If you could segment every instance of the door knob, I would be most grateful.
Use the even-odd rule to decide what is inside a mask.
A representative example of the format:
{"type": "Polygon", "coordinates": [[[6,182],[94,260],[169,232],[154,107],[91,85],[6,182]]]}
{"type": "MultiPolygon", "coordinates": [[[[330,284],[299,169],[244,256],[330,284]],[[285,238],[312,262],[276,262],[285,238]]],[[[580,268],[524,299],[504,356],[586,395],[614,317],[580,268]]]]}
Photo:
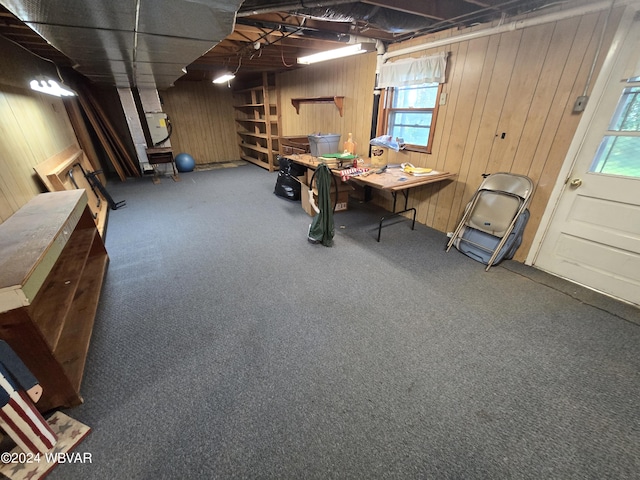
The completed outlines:
{"type": "Polygon", "coordinates": [[[575,178],[570,181],[570,186],[576,188],[581,186],[582,184],[582,180],[579,178],[575,178]]]}

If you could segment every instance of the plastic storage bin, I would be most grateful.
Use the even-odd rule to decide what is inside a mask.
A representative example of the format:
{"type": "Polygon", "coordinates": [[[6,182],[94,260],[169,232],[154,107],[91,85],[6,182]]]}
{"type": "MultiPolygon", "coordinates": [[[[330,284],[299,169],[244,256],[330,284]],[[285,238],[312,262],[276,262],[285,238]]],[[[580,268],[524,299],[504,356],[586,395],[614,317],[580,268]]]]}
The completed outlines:
{"type": "Polygon", "coordinates": [[[340,152],[339,148],[340,134],[325,134],[327,135],[317,134],[317,135],[308,135],[310,150],[310,154],[315,157],[318,157],[327,154],[337,153],[340,152]]]}

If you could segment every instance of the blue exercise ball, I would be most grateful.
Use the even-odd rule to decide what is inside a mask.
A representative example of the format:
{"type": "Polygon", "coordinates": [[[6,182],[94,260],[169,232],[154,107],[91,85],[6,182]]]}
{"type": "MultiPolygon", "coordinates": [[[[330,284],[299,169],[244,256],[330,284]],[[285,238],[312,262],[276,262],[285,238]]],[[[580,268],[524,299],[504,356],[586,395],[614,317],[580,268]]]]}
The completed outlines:
{"type": "Polygon", "coordinates": [[[190,172],[194,170],[195,166],[195,160],[190,154],[186,153],[180,153],[175,156],[175,160],[176,166],[179,172],[190,172]]]}

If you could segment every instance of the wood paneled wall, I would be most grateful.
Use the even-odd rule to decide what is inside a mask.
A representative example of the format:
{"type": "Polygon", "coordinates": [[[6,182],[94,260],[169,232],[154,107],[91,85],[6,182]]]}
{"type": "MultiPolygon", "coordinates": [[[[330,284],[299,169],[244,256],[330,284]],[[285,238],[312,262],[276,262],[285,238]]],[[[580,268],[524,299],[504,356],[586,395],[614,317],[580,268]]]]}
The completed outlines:
{"type": "Polygon", "coordinates": [[[174,153],[186,152],[193,156],[196,164],[203,164],[225,162],[239,159],[239,150],[234,117],[233,101],[231,89],[224,86],[215,85],[208,81],[200,82],[177,82],[175,87],[159,92],[163,103],[163,109],[168,115],[173,126],[173,133],[171,137],[171,143],[174,153]]]}
{"type": "Polygon", "coordinates": [[[348,58],[311,65],[305,68],[279,75],[276,82],[280,92],[281,118],[282,136],[303,136],[314,133],[337,133],[341,135],[341,143],[347,140],[348,133],[352,133],[358,146],[358,153],[367,154],[371,128],[375,79],[376,53],[368,53],[348,58]],[[301,103],[298,115],[291,102],[292,98],[322,97],[323,96],[344,96],[344,109],[342,118],[335,105],[323,103],[301,103]]]}
{"type": "MultiPolygon", "coordinates": [[[[410,206],[417,207],[417,221],[444,232],[453,231],[465,206],[482,181],[481,173],[509,172],[529,175],[537,187],[530,209],[531,215],[522,246],[517,252],[516,260],[523,261],[527,254],[581,116],[572,112],[574,101],[583,93],[606,16],[604,12],[592,14],[426,50],[410,56],[428,55],[441,51],[449,52],[447,81],[442,88],[447,95],[447,103],[439,108],[432,154],[389,151],[389,163],[408,163],[456,173],[455,180],[414,190],[410,196],[410,206]]],[[[282,122],[284,135],[305,134],[319,130],[345,133],[353,129],[359,142],[368,141],[372,94],[372,72],[375,67],[375,53],[366,56],[343,60],[280,75],[283,110],[282,122]],[[326,106],[303,105],[299,117],[288,104],[292,96],[346,95],[344,120],[326,106]]],[[[594,75],[595,79],[613,37],[623,9],[619,8],[612,12],[594,75]]],[[[393,45],[390,51],[423,44],[458,32],[449,31],[393,45]]],[[[377,195],[376,201],[391,209],[391,195],[377,195]]]]}
{"type": "Polygon", "coordinates": [[[77,142],[63,103],[59,98],[23,89],[0,84],[0,223],[4,221],[32,198],[44,190],[33,170],[35,166],[77,142]]]}
{"type": "Polygon", "coordinates": [[[38,58],[3,38],[0,38],[0,53],[2,57],[0,64],[0,224],[32,198],[44,190],[33,169],[37,164],[77,143],[76,137],[61,99],[32,91],[29,87],[29,81],[37,75],[45,75],[55,79],[57,74],[53,65],[38,58]]]}

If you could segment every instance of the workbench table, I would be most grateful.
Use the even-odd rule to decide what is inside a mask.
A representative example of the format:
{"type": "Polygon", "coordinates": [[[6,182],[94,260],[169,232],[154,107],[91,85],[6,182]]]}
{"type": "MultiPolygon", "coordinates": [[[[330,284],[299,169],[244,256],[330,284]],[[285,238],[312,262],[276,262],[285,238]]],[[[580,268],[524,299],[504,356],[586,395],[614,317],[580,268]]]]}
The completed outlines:
{"type": "MultiPolygon", "coordinates": [[[[388,168],[382,173],[371,173],[367,175],[350,176],[348,181],[368,187],[391,192],[393,199],[393,208],[391,214],[381,217],[379,222],[377,240],[379,243],[384,220],[396,216],[401,215],[405,213],[412,212],[412,231],[415,227],[415,221],[417,210],[413,207],[408,209],[408,201],[409,191],[413,188],[439,182],[454,177],[455,174],[448,172],[433,171],[428,174],[417,176],[406,173],[400,168],[388,168]],[[398,192],[402,192],[405,200],[404,209],[400,211],[396,211],[398,192]]],[[[323,162],[321,158],[308,155],[298,154],[285,157],[289,160],[305,166],[309,168],[315,169],[323,162]]],[[[333,168],[332,171],[333,174],[342,178],[342,170],[333,168]]],[[[380,167],[374,167],[370,170],[376,171],[380,167]]]]}

